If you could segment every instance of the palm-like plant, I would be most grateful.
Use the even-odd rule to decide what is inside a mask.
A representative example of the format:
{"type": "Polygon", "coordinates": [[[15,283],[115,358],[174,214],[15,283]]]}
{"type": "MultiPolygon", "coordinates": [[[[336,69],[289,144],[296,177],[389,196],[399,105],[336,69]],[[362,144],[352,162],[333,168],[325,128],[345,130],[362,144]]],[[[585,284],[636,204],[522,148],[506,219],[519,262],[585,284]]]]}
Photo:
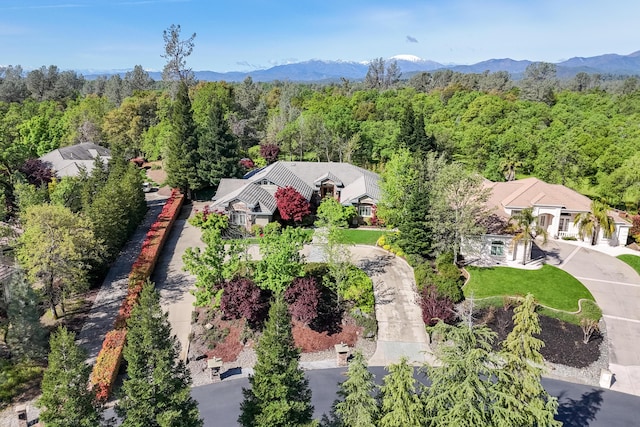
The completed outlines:
{"type": "Polygon", "coordinates": [[[542,244],[546,244],[548,235],[546,229],[540,226],[538,220],[538,216],[533,214],[533,208],[530,207],[522,210],[511,217],[509,224],[509,230],[514,233],[514,236],[512,242],[513,247],[517,247],[519,242],[523,242],[524,246],[524,251],[522,265],[526,264],[528,254],[530,253],[531,247],[531,242],[538,236],[542,236],[543,240],[542,244]]]}
{"type": "Polygon", "coordinates": [[[591,238],[591,245],[595,245],[597,241],[601,230],[604,237],[608,239],[612,236],[615,231],[615,223],[613,218],[608,214],[609,208],[607,204],[597,200],[591,202],[591,211],[578,214],[574,219],[574,223],[578,228],[578,232],[581,239],[587,236],[591,238]]]}

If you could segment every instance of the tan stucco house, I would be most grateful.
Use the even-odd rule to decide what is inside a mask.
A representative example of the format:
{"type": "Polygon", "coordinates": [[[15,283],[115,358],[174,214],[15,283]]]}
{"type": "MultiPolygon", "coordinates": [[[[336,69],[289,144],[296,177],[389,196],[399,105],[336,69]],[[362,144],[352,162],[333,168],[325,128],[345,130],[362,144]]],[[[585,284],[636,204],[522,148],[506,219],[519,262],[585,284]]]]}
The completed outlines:
{"type": "Polygon", "coordinates": [[[227,214],[231,223],[249,229],[255,224],[263,226],[272,221],[277,209],[276,201],[274,195],[278,188],[292,186],[311,203],[317,203],[325,197],[335,197],[343,206],[355,206],[361,220],[373,216],[374,207],[380,199],[379,176],[375,173],[347,163],[327,162],[291,162],[279,161],[263,168],[250,172],[241,179],[222,179],[209,209],[227,214]]]}
{"type": "MultiPolygon", "coordinates": [[[[547,183],[536,178],[526,178],[526,179],[504,182],[485,181],[484,185],[491,191],[487,204],[495,219],[493,223],[507,224],[511,216],[526,208],[532,208],[534,216],[538,217],[538,225],[546,230],[549,239],[579,239],[579,231],[574,222],[576,215],[590,211],[591,200],[575,191],[562,185],[547,183]]],[[[463,243],[462,252],[468,258],[481,258],[487,263],[505,261],[522,261],[523,256],[530,257],[530,253],[524,253],[522,245],[515,246],[511,244],[512,237],[498,227],[478,239],[469,239],[463,243]]],[[[624,219],[615,211],[611,210],[609,214],[615,222],[615,230],[611,238],[606,239],[602,235],[598,236],[597,244],[614,246],[626,244],[631,224],[624,219]]],[[[591,241],[588,237],[584,241],[591,241]]]]}

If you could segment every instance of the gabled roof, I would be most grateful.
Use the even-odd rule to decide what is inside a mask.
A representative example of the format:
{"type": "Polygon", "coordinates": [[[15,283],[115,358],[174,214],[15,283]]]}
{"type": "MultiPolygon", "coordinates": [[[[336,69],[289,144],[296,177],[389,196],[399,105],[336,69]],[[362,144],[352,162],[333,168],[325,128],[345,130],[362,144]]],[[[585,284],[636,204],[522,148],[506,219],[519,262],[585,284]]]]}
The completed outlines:
{"type": "Polygon", "coordinates": [[[292,186],[309,201],[314,191],[318,190],[324,181],[329,180],[341,187],[340,200],[341,204],[352,204],[364,197],[369,197],[375,201],[380,200],[381,194],[378,184],[379,179],[378,175],[365,169],[346,163],[328,162],[288,162],[280,161],[246,175],[243,179],[222,179],[213,200],[213,206],[224,206],[236,199],[241,200],[249,205],[255,205],[259,203],[271,212],[275,211],[276,204],[273,195],[277,187],[292,186]],[[265,180],[270,184],[265,186],[258,184],[265,180]],[[260,188],[261,193],[254,189],[249,190],[250,186],[260,188]],[[268,194],[271,201],[267,201],[268,194]]]}
{"type": "Polygon", "coordinates": [[[237,201],[243,202],[252,209],[265,214],[273,214],[277,207],[276,201],[272,194],[264,188],[258,184],[253,182],[249,182],[242,186],[224,195],[219,195],[219,190],[216,194],[213,205],[227,207],[231,204],[237,201]]]}
{"type": "Polygon", "coordinates": [[[112,157],[109,149],[93,143],[86,142],[71,146],[63,147],[52,151],[40,157],[40,160],[51,165],[51,167],[56,173],[57,177],[70,176],[77,176],[83,169],[90,173],[93,169],[94,161],[98,156],[106,162],[112,157]]]}
{"type": "Polygon", "coordinates": [[[526,178],[526,179],[504,182],[497,182],[485,181],[484,186],[491,189],[491,194],[487,203],[492,207],[499,208],[498,211],[504,213],[504,209],[523,209],[529,207],[559,207],[565,210],[573,212],[586,212],[590,211],[591,200],[587,197],[582,195],[571,189],[562,185],[556,184],[549,184],[536,178],[526,178]]]}

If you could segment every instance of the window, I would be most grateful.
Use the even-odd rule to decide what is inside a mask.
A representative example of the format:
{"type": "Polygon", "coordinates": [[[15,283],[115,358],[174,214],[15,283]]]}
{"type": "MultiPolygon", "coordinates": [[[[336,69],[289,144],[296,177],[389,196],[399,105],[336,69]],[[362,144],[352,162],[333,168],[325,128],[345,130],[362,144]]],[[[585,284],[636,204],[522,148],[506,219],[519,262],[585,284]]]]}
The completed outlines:
{"type": "Polygon", "coordinates": [[[229,216],[230,218],[230,223],[234,225],[245,226],[246,224],[246,213],[244,212],[236,211],[232,211],[229,216]]]}
{"type": "Polygon", "coordinates": [[[568,231],[569,224],[570,220],[570,218],[560,218],[559,225],[559,231],[563,231],[564,232],[568,231]]]}
{"type": "Polygon", "coordinates": [[[357,209],[358,215],[361,217],[371,217],[372,215],[372,206],[370,205],[359,205],[357,209]]]}
{"type": "Polygon", "coordinates": [[[538,217],[539,224],[541,227],[545,227],[546,225],[546,221],[547,217],[546,215],[542,215],[538,217]]]}
{"type": "Polygon", "coordinates": [[[491,244],[491,255],[494,256],[503,256],[504,254],[504,242],[500,241],[492,241],[491,244]]]}

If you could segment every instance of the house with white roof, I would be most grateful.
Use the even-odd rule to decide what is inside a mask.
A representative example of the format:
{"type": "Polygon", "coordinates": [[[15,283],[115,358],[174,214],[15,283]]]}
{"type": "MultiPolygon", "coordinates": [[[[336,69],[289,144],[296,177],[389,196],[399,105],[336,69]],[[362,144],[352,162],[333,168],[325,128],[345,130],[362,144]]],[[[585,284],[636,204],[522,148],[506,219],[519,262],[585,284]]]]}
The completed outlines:
{"type": "Polygon", "coordinates": [[[52,151],[40,157],[39,160],[50,165],[56,176],[60,178],[67,176],[78,176],[83,170],[90,174],[93,169],[95,159],[100,158],[104,163],[108,163],[111,158],[110,150],[102,146],[88,142],[84,142],[72,146],[62,147],[52,151]]]}
{"type": "Polygon", "coordinates": [[[379,176],[375,173],[347,163],[327,162],[291,162],[279,161],[251,172],[241,179],[222,179],[210,207],[214,211],[223,212],[230,216],[230,223],[250,229],[255,223],[263,226],[272,221],[278,209],[274,195],[278,188],[293,187],[311,203],[318,203],[325,197],[335,197],[343,206],[355,206],[361,220],[373,217],[374,207],[380,199],[379,176]]]}
{"type": "MultiPolygon", "coordinates": [[[[515,246],[511,244],[512,236],[506,234],[504,229],[512,216],[527,208],[532,208],[533,215],[538,218],[538,225],[546,230],[549,239],[579,239],[579,229],[574,223],[577,214],[591,212],[591,199],[575,191],[562,185],[547,183],[536,178],[526,178],[526,179],[503,182],[485,181],[485,185],[491,192],[487,203],[494,219],[493,224],[503,224],[490,231],[480,239],[466,242],[462,249],[468,258],[481,257],[487,262],[514,261],[522,261],[523,256],[530,257],[531,253],[525,254],[521,245],[515,246]]],[[[615,210],[609,210],[609,216],[614,220],[615,230],[611,238],[605,238],[600,232],[596,244],[616,246],[626,244],[631,224],[620,216],[615,210]]],[[[584,241],[591,241],[586,236],[584,241]]]]}

